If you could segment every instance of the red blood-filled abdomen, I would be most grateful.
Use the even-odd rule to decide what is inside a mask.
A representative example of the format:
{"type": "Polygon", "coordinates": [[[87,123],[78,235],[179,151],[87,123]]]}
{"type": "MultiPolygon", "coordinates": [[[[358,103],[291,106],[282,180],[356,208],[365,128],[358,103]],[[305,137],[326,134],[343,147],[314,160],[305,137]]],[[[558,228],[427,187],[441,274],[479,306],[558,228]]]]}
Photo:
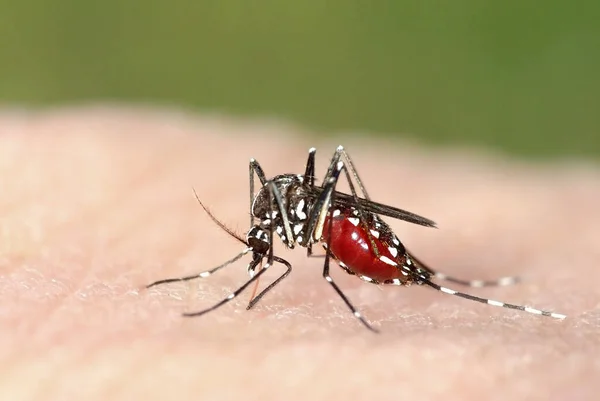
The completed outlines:
{"type": "MultiPolygon", "coordinates": [[[[399,268],[404,262],[404,255],[394,252],[395,248],[393,244],[389,243],[373,228],[372,238],[381,256],[377,257],[373,250],[367,233],[363,225],[358,223],[358,218],[353,216],[347,211],[343,211],[333,218],[333,223],[331,229],[331,238],[329,242],[330,251],[336,259],[346,265],[347,269],[354,273],[379,282],[395,279],[400,279],[404,281],[405,277],[399,268]],[[392,266],[394,262],[398,266],[392,266]]],[[[326,216],[325,223],[321,241],[327,243],[329,232],[329,216],[326,216]]]]}

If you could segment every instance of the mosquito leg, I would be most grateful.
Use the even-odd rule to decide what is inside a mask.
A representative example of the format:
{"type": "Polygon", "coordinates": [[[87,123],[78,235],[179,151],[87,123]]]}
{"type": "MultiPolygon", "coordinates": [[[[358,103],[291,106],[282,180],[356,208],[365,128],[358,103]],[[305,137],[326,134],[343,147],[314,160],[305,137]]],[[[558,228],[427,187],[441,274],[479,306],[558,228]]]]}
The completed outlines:
{"type": "MultiPolygon", "coordinates": [[[[343,162],[338,161],[335,166],[335,172],[329,175],[324,185],[324,190],[319,197],[314,207],[308,222],[307,239],[311,236],[317,240],[321,239],[325,216],[329,212],[329,218],[333,219],[333,208],[329,207],[333,200],[335,183],[343,166],[343,162]]],[[[360,320],[365,327],[374,332],[379,332],[373,327],[367,321],[354,306],[333,280],[329,272],[329,267],[331,256],[329,249],[329,244],[327,244],[325,259],[323,270],[323,277],[333,288],[338,294],[356,318],[360,320]]],[[[328,224],[329,233],[328,238],[331,239],[332,224],[328,224]]]]}
{"type": "MultiPolygon", "coordinates": [[[[198,312],[186,313],[183,314],[184,317],[193,317],[200,316],[204,314],[214,310],[227,303],[236,297],[255,281],[259,279],[261,275],[265,273],[270,266],[267,262],[259,272],[251,278],[240,287],[228,296],[213,306],[198,312]]],[[[258,263],[261,259],[255,259],[252,263],[258,263]]]]}
{"type": "MultiPolygon", "coordinates": [[[[325,280],[329,283],[342,299],[356,318],[368,329],[378,334],[378,330],[371,326],[368,322],[362,315],[354,306],[347,297],[337,285],[333,280],[329,272],[329,266],[331,257],[331,253],[330,254],[329,247],[327,248],[323,270],[323,276],[325,280]]],[[[329,238],[331,238],[331,230],[332,224],[329,224],[329,238]]],[[[331,210],[330,212],[330,219],[331,217],[331,210]]]]}
{"type": "Polygon", "coordinates": [[[311,257],[313,256],[312,245],[311,243],[308,243],[306,247],[307,249],[307,257],[311,257]]]}
{"type": "Polygon", "coordinates": [[[249,246],[240,253],[233,258],[218,266],[210,270],[202,272],[198,274],[176,278],[172,278],[156,281],[146,286],[146,288],[150,288],[158,285],[175,282],[189,281],[190,280],[209,277],[217,271],[235,262],[252,250],[249,246]]]}
{"type": "MultiPolygon", "coordinates": [[[[267,265],[272,265],[275,261],[286,266],[286,271],[256,296],[252,295],[251,299],[247,307],[248,310],[255,306],[262,297],[271,290],[285,278],[289,275],[292,269],[291,264],[285,260],[273,255],[273,242],[275,227],[274,219],[271,217],[270,223],[269,248],[267,258],[267,265]]],[[[274,195],[273,191],[269,191],[269,202],[273,208],[273,201],[274,195]]],[[[286,211],[280,209],[282,216],[286,215],[286,211]]],[[[271,183],[268,188],[275,188],[271,183]]]]}
{"type": "Polygon", "coordinates": [[[340,152],[343,156],[346,162],[346,166],[353,176],[361,191],[365,198],[365,199],[370,200],[370,198],[363,183],[358,174],[358,172],[352,160],[347,152],[341,146],[340,152]]]}
{"type": "Polygon", "coordinates": [[[250,212],[250,227],[254,226],[254,217],[252,213],[252,207],[254,199],[254,192],[255,188],[254,183],[254,177],[256,173],[263,186],[266,184],[267,180],[263,170],[258,162],[253,158],[251,158],[249,164],[249,190],[250,200],[249,204],[250,212]]]}
{"type": "Polygon", "coordinates": [[[407,251],[407,254],[417,266],[425,270],[438,279],[465,286],[476,288],[496,286],[507,286],[516,284],[520,281],[519,277],[511,276],[503,277],[492,280],[467,280],[456,278],[434,270],[424,263],[419,259],[415,257],[407,251]]]}
{"type": "Polygon", "coordinates": [[[238,260],[243,256],[253,250],[253,248],[248,246],[247,242],[245,240],[235,233],[213,215],[210,211],[201,201],[198,196],[197,192],[193,189],[196,198],[198,202],[211,219],[217,225],[231,236],[247,246],[240,254],[220,265],[210,270],[202,272],[198,274],[176,278],[172,278],[156,281],[146,286],[147,289],[158,285],[175,282],[187,281],[199,278],[205,278],[211,275],[217,271],[233,263],[238,260]]]}
{"type": "MultiPolygon", "coordinates": [[[[351,179],[347,171],[345,173],[352,191],[351,195],[340,192],[336,192],[336,196],[342,202],[358,209],[364,216],[363,212],[366,211],[391,217],[397,219],[428,227],[436,227],[436,223],[431,220],[413,213],[387,205],[372,201],[368,195],[366,190],[350,157],[345,151],[341,145],[336,149],[324,178],[322,186],[317,188],[316,192],[321,192],[321,188],[325,189],[326,184],[333,174],[337,164],[343,156],[346,166],[349,169],[365,198],[360,198],[355,190],[351,179]]],[[[305,246],[306,241],[302,244],[305,246]]]]}
{"type": "Polygon", "coordinates": [[[314,186],[315,174],[315,156],[316,150],[313,146],[313,148],[309,149],[309,153],[306,165],[306,169],[304,175],[304,182],[308,184],[310,187],[314,186]]]}
{"type": "MultiPolygon", "coordinates": [[[[255,194],[254,195],[255,187],[254,179],[256,173],[263,187],[267,184],[267,179],[265,174],[262,168],[258,162],[252,157],[249,162],[249,207],[250,229],[253,227],[255,218],[253,214],[252,210],[255,194]]],[[[253,290],[251,298],[255,295],[259,285],[259,281],[256,281],[253,290]]],[[[262,267],[262,263],[259,269],[259,271],[262,267]]]]}
{"type": "MultiPolygon", "coordinates": [[[[275,224],[276,212],[278,212],[281,217],[285,233],[285,238],[281,238],[286,241],[289,248],[294,248],[294,239],[288,214],[284,206],[281,194],[278,188],[274,185],[272,181],[267,181],[262,184],[267,188],[268,199],[270,211],[266,216],[269,220],[270,229],[268,253],[268,264],[272,266],[274,257],[273,254],[273,240],[275,232],[275,224]]],[[[251,295],[251,303],[254,298],[259,285],[257,280],[251,295]]],[[[257,174],[262,181],[264,177],[262,170],[258,170],[261,174],[257,174]]],[[[260,169],[260,167],[257,162],[253,167],[260,169]]],[[[265,252],[268,250],[262,250],[259,252],[265,252]]],[[[253,216],[251,216],[251,221],[253,222],[253,216]]],[[[264,294],[259,294],[261,298],[264,294]]],[[[248,308],[252,307],[250,303],[248,308]]],[[[253,184],[251,179],[251,181],[251,187],[253,184]]],[[[254,194],[252,190],[250,194],[254,194]]],[[[254,177],[251,172],[251,177],[254,177]]],[[[252,210],[252,203],[250,207],[252,210]]]]}
{"type": "Polygon", "coordinates": [[[378,333],[379,331],[368,323],[367,321],[361,314],[352,304],[346,296],[337,285],[329,274],[329,269],[325,268],[323,271],[323,276],[325,279],[334,289],[342,299],[356,318],[360,320],[360,321],[365,327],[373,332],[378,333]]]}
{"type": "MultiPolygon", "coordinates": [[[[258,282],[257,280],[250,300],[247,309],[251,308],[269,291],[291,272],[291,265],[286,261],[273,255],[273,240],[275,232],[275,225],[273,213],[273,207],[277,206],[282,216],[287,216],[287,212],[278,204],[274,206],[273,202],[276,198],[274,189],[275,187],[271,182],[267,182],[267,186],[269,190],[267,193],[271,212],[271,216],[269,226],[269,240],[267,260],[267,265],[272,265],[275,260],[286,265],[288,268],[286,272],[255,297],[255,294],[258,287],[258,282]]],[[[254,276],[254,268],[249,268],[249,272],[254,276]]],[[[261,260],[264,258],[264,255],[261,260]]]]}
{"type": "Polygon", "coordinates": [[[443,287],[431,281],[424,276],[415,272],[407,266],[402,266],[402,270],[406,271],[411,275],[416,276],[419,282],[433,288],[438,291],[447,294],[463,298],[469,300],[493,306],[523,311],[528,313],[550,317],[561,320],[566,318],[566,315],[542,310],[537,309],[521,305],[516,305],[479,297],[469,294],[460,292],[449,288],[443,287]]]}
{"type": "MultiPolygon", "coordinates": [[[[343,169],[347,180],[353,197],[355,202],[359,220],[367,234],[371,247],[373,250],[376,257],[379,257],[380,255],[378,248],[373,238],[373,236],[364,217],[365,216],[365,212],[360,204],[358,195],[357,194],[347,167],[343,169]]],[[[358,177],[356,171],[354,171],[354,177],[357,181],[367,200],[368,197],[363,186],[358,177]]],[[[347,160],[349,160],[344,150],[343,154],[346,155],[347,160]]]]}
{"type": "MultiPolygon", "coordinates": [[[[283,199],[281,193],[272,181],[268,181],[265,185],[267,186],[269,195],[271,199],[271,212],[269,216],[268,216],[272,224],[275,218],[275,212],[278,211],[281,217],[285,234],[285,241],[287,242],[287,246],[292,249],[294,248],[294,237],[292,231],[291,226],[287,212],[284,206],[283,199]],[[273,206],[273,200],[276,203],[273,206]],[[276,205],[276,208],[272,207],[276,205]]],[[[271,239],[273,236],[273,231],[271,234],[271,239]]]]}
{"type": "Polygon", "coordinates": [[[323,184],[323,191],[314,206],[313,211],[309,219],[307,230],[308,233],[313,233],[313,239],[318,241],[321,237],[325,218],[328,209],[335,204],[334,198],[337,194],[335,188],[339,180],[339,175],[343,170],[346,174],[347,178],[355,200],[355,205],[359,219],[362,223],[370,241],[372,249],[374,250],[375,255],[379,256],[378,250],[368,226],[364,218],[364,214],[361,207],[358,202],[358,197],[345,167],[344,162],[339,160],[339,153],[335,153],[334,160],[338,160],[336,165],[327,179],[323,184]]]}
{"type": "Polygon", "coordinates": [[[311,238],[315,241],[320,241],[321,237],[325,218],[327,213],[330,208],[332,195],[335,183],[338,180],[334,177],[330,177],[324,184],[324,189],[315,203],[312,210],[307,223],[306,236],[303,240],[303,246],[306,246],[310,242],[311,238]]]}
{"type": "Polygon", "coordinates": [[[368,194],[358,175],[358,173],[348,154],[344,150],[343,146],[338,146],[335,152],[330,165],[323,182],[323,187],[330,181],[334,191],[338,181],[340,171],[343,170],[349,186],[353,200],[353,205],[357,211],[359,220],[366,232],[372,249],[377,257],[381,256],[364,217],[366,213],[361,205],[360,199],[355,188],[349,170],[350,168],[352,174],[365,198],[369,200],[368,194]],[[343,157],[347,164],[339,159],[343,157]]]}
{"type": "Polygon", "coordinates": [[[344,167],[344,163],[339,160],[340,154],[336,151],[326,174],[322,186],[323,190],[320,194],[315,203],[308,219],[306,230],[307,234],[303,241],[302,246],[306,246],[310,242],[311,238],[316,241],[320,241],[324,224],[325,218],[334,200],[332,200],[336,185],[341,171],[344,167]]]}
{"type": "MultiPolygon", "coordinates": [[[[307,248],[307,255],[309,258],[312,254],[312,246],[311,237],[318,219],[321,213],[320,207],[318,207],[319,203],[323,201],[328,196],[324,190],[319,197],[316,204],[317,207],[313,207],[313,211],[309,217],[307,223],[306,235],[300,243],[300,245],[307,248]]],[[[310,148],[304,177],[309,176],[309,186],[314,188],[315,170],[315,157],[316,149],[314,148],[310,148]]],[[[339,156],[336,152],[333,157],[323,182],[324,187],[329,180],[335,164],[339,158],[339,156]]]]}
{"type": "Polygon", "coordinates": [[[246,309],[249,310],[255,306],[263,297],[265,295],[291,273],[292,267],[290,263],[283,259],[275,256],[273,256],[274,261],[282,264],[286,266],[286,271],[256,296],[251,299],[246,309]]]}
{"type": "MultiPolygon", "coordinates": [[[[354,188],[352,181],[347,171],[344,167],[344,162],[339,160],[344,153],[343,146],[339,146],[336,150],[333,156],[323,181],[322,186],[323,190],[314,206],[307,225],[307,233],[309,233],[301,245],[306,246],[310,241],[310,233],[314,240],[319,240],[321,236],[324,221],[327,210],[333,202],[331,200],[338,181],[340,172],[344,170],[347,177],[354,201],[354,204],[359,212],[359,218],[365,214],[361,214],[361,208],[359,199],[354,188]]],[[[362,217],[360,220],[363,221],[362,217]]]]}
{"type": "Polygon", "coordinates": [[[347,297],[337,285],[333,280],[329,273],[329,267],[328,258],[326,257],[325,265],[323,271],[323,276],[325,279],[334,289],[342,299],[356,318],[368,329],[376,333],[380,332],[368,323],[368,322],[362,315],[353,305],[347,297]]]}
{"type": "Polygon", "coordinates": [[[346,172],[347,177],[352,189],[352,195],[358,199],[357,192],[353,189],[352,184],[352,179],[350,178],[350,174],[353,176],[361,192],[364,196],[366,200],[370,200],[370,198],[363,183],[359,176],[356,168],[350,157],[341,144],[336,150],[333,157],[332,156],[332,161],[328,170],[325,177],[324,182],[334,173],[335,168],[335,164],[343,157],[346,166],[350,173],[346,172]]]}
{"type": "Polygon", "coordinates": [[[324,177],[322,186],[326,186],[325,185],[328,179],[332,176],[337,164],[338,163],[341,156],[339,150],[342,146],[339,146],[334,153],[330,162],[330,164],[328,168],[324,177]]]}
{"type": "Polygon", "coordinates": [[[438,279],[461,285],[474,288],[508,286],[513,285],[520,282],[520,278],[516,276],[507,276],[492,280],[482,280],[478,279],[466,280],[457,278],[438,272],[434,272],[433,276],[438,279]]]}
{"type": "MultiPolygon", "coordinates": [[[[254,159],[250,159],[249,170],[250,196],[250,227],[254,226],[254,218],[252,214],[252,205],[254,201],[254,173],[258,176],[263,186],[267,186],[272,197],[272,201],[275,201],[277,209],[271,208],[271,210],[278,210],[283,221],[284,230],[286,231],[286,239],[290,248],[293,248],[293,238],[291,226],[289,220],[289,218],[285,209],[282,196],[278,188],[274,185],[272,181],[267,180],[263,170],[258,162],[254,159]]],[[[314,168],[314,151],[313,153],[313,170],[314,168]]],[[[273,220],[274,216],[268,217],[273,220]]]]}

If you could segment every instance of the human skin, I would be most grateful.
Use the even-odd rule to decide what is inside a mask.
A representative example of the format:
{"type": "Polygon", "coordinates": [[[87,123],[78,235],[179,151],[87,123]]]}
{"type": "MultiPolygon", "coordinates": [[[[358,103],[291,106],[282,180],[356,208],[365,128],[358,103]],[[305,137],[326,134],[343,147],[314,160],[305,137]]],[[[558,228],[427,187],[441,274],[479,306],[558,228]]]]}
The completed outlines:
{"type": "MultiPolygon", "coordinates": [[[[251,311],[246,311],[249,291],[218,310],[198,318],[183,318],[180,313],[200,310],[217,302],[248,279],[245,259],[206,279],[143,289],[151,281],[196,273],[213,267],[241,251],[242,245],[219,229],[196,202],[191,187],[219,219],[242,235],[248,227],[248,159],[255,156],[269,177],[286,172],[303,173],[308,147],[317,146],[317,176],[321,178],[338,142],[309,137],[284,124],[237,121],[154,110],[95,108],[40,112],[7,110],[0,113],[0,390],[4,400],[346,400],[361,399],[386,400],[596,400],[600,389],[600,239],[600,170],[591,163],[529,164],[473,151],[434,151],[411,145],[391,144],[383,139],[349,139],[344,142],[373,198],[436,220],[440,229],[429,229],[386,218],[407,248],[439,270],[458,277],[490,279],[508,275],[520,275],[522,282],[512,287],[469,289],[452,286],[484,297],[547,309],[569,316],[563,321],[475,303],[420,287],[378,287],[358,280],[333,265],[333,278],[381,334],[370,333],[355,319],[322,276],[322,259],[307,259],[304,249],[288,250],[277,240],[275,253],[291,262],[295,270],[251,311]]],[[[261,281],[262,287],[282,272],[278,266],[261,281]]]]}

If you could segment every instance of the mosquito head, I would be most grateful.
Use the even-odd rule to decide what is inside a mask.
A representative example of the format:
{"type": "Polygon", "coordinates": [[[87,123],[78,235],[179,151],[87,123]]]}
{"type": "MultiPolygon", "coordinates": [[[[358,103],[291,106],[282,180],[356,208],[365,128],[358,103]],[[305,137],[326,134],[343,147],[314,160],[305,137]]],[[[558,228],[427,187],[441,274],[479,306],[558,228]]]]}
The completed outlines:
{"type": "Polygon", "coordinates": [[[246,236],[246,240],[247,244],[251,247],[254,254],[258,254],[265,255],[269,251],[270,245],[270,237],[268,232],[259,226],[255,225],[248,232],[246,236]]]}

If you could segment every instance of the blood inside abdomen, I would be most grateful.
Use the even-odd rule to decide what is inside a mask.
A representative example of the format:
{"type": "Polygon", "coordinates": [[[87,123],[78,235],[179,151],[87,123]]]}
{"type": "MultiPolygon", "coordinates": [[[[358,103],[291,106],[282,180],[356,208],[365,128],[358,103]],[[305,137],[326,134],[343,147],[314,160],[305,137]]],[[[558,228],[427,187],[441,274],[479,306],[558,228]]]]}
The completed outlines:
{"type": "MultiPolygon", "coordinates": [[[[394,247],[373,235],[371,237],[379,253],[379,257],[375,253],[367,233],[362,224],[353,224],[359,219],[343,214],[333,217],[333,224],[331,228],[331,239],[329,243],[330,250],[334,257],[345,264],[348,270],[356,274],[361,275],[379,282],[396,279],[405,279],[400,267],[404,262],[404,255],[398,254],[394,256],[394,247]]],[[[329,237],[329,216],[327,215],[321,240],[326,243],[329,237]]]]}

